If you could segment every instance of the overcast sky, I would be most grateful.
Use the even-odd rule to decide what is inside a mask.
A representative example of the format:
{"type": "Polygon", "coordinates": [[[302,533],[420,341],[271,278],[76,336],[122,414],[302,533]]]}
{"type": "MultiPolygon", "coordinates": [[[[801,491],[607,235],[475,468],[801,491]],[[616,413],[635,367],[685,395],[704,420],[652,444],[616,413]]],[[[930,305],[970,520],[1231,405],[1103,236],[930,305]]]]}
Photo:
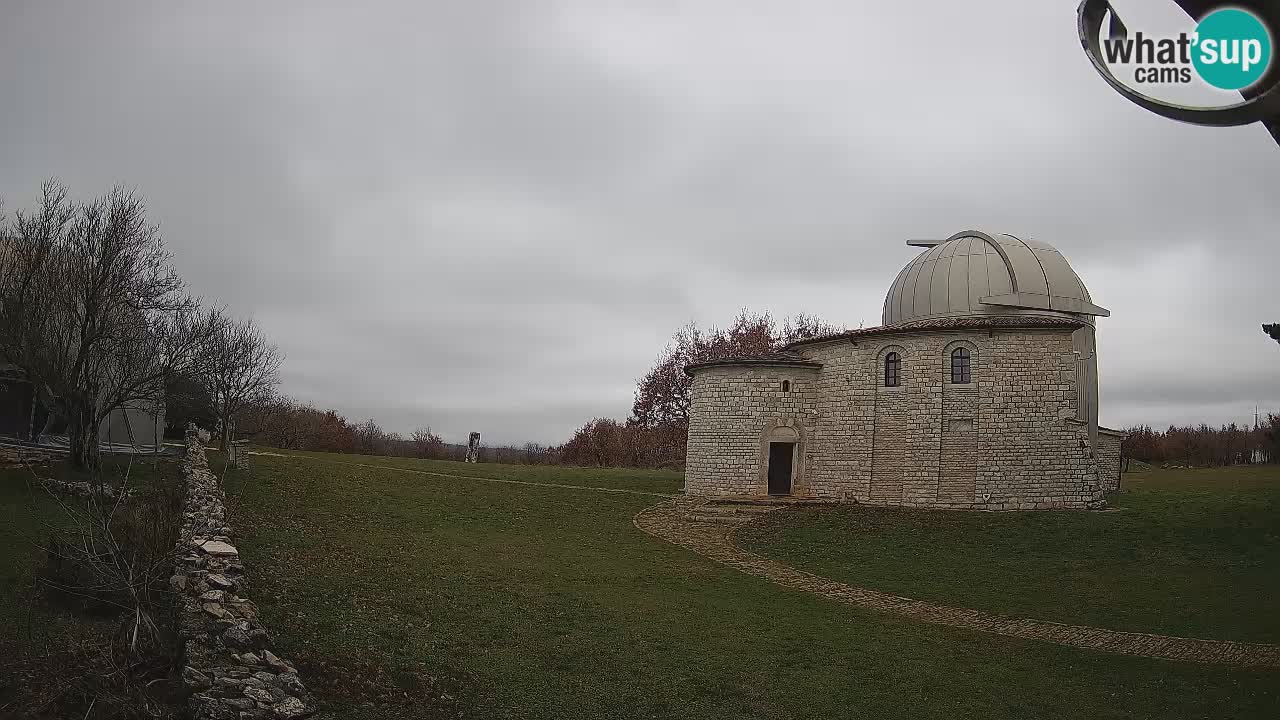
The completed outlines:
{"type": "MultiPolygon", "coordinates": [[[[404,432],[427,424],[452,441],[481,430],[487,442],[560,442],[591,416],[626,416],[635,382],[682,323],[726,324],[741,306],[782,316],[804,310],[850,327],[879,325],[883,294],[916,252],[903,241],[975,228],[1029,235],[1052,242],[1071,260],[1097,302],[1113,312],[1098,325],[1104,424],[1251,421],[1254,406],[1280,411],[1280,349],[1258,326],[1280,319],[1280,150],[1261,127],[1211,129],[1180,125],[1129,105],[1094,74],[1075,37],[1075,2],[990,1],[968,17],[962,3],[604,2],[300,3],[6,2],[0,15],[0,194],[9,210],[32,205],[41,179],[56,175],[79,196],[97,195],[119,182],[138,188],[193,290],[256,319],[285,352],[284,392],[404,432]]],[[[1118,2],[1131,29],[1177,16],[1168,0],[1118,2]]]]}

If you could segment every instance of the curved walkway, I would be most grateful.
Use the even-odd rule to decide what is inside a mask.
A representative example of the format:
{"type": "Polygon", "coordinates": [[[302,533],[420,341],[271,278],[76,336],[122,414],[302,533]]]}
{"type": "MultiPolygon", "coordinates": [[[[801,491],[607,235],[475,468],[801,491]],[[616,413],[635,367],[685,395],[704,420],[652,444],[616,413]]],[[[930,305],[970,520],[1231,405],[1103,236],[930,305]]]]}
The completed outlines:
{"type": "Polygon", "coordinates": [[[976,610],[940,605],[849,585],[818,576],[744,550],[735,544],[732,526],[690,520],[687,514],[706,502],[679,498],[644,509],[633,520],[640,530],[750,575],[760,577],[782,587],[813,593],[820,596],[875,610],[898,614],[915,620],[1018,638],[1045,641],[1078,648],[1159,659],[1228,664],[1280,669],[1280,645],[1197,639],[1116,630],[997,615],[976,610]]]}

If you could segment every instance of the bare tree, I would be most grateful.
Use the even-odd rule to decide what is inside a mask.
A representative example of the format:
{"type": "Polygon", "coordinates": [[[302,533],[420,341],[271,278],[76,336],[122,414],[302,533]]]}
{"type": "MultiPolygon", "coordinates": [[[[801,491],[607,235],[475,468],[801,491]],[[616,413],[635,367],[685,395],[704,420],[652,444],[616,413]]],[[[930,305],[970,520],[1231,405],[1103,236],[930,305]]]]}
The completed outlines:
{"type": "Polygon", "coordinates": [[[444,441],[428,427],[420,427],[408,438],[413,441],[413,453],[416,457],[438,459],[444,455],[444,441]]]}
{"type": "Polygon", "coordinates": [[[232,425],[237,415],[252,405],[264,403],[273,396],[279,381],[279,373],[282,357],[277,347],[269,343],[265,336],[251,319],[237,320],[219,317],[215,323],[216,329],[207,347],[207,371],[202,376],[213,402],[215,413],[220,425],[220,449],[226,450],[232,425]]]}
{"type": "Polygon", "coordinates": [[[177,373],[195,371],[204,355],[203,349],[215,324],[215,316],[186,294],[156,227],[146,222],[144,201],[120,187],[91,202],[71,202],[64,186],[50,180],[43,185],[38,207],[31,213],[18,212],[3,234],[4,260],[0,273],[0,357],[24,370],[40,396],[67,420],[73,464],[84,469],[98,467],[98,433],[102,420],[115,409],[127,406],[154,407],[161,402],[165,385],[177,373]]]}
{"type": "Polygon", "coordinates": [[[1270,337],[1280,343],[1280,323],[1275,324],[1263,324],[1262,327],[1263,331],[1270,337]]]}
{"type": "Polygon", "coordinates": [[[371,418],[354,426],[356,441],[356,451],[361,454],[371,455],[377,454],[386,437],[384,430],[374,419],[371,418]]]}
{"type": "MultiPolygon", "coordinates": [[[[646,462],[660,464],[684,459],[692,380],[683,370],[690,364],[735,356],[760,354],[775,350],[791,342],[839,332],[843,329],[830,325],[815,316],[803,314],[785,320],[780,329],[770,313],[752,313],[742,310],[730,328],[702,330],[694,322],[678,329],[656,363],[637,384],[630,423],[650,431],[633,442],[649,446],[645,454],[652,456],[646,462]]],[[[584,438],[611,437],[612,428],[597,421],[588,424],[579,432],[584,438]]],[[[617,446],[611,441],[594,443],[590,447],[617,446]]],[[[584,443],[566,445],[573,452],[584,443]]]]}

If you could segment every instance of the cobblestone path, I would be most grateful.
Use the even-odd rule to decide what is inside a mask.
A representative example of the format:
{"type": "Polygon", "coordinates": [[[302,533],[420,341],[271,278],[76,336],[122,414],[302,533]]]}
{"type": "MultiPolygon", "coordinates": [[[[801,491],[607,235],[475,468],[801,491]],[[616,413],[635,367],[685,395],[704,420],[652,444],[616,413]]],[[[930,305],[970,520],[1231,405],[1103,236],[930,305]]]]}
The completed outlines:
{"type": "Polygon", "coordinates": [[[935,604],[853,586],[827,579],[741,549],[734,541],[734,529],[750,518],[734,518],[734,522],[716,522],[706,501],[679,498],[644,509],[633,520],[640,530],[748,574],[760,577],[780,586],[879,611],[893,613],[920,621],[1025,639],[1040,640],[1083,649],[1170,660],[1280,668],[1280,645],[1198,639],[1116,630],[997,615],[976,610],[935,604]]]}

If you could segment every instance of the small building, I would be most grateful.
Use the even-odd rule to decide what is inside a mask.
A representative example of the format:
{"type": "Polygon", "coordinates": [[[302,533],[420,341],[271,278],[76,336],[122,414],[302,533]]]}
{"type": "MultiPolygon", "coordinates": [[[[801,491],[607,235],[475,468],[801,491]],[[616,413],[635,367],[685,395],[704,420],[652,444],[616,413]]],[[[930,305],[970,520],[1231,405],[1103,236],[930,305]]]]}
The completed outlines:
{"type": "Polygon", "coordinates": [[[16,367],[0,363],[0,437],[11,437],[25,439],[30,437],[35,410],[35,398],[32,385],[16,367]]]}
{"type": "MultiPolygon", "coordinates": [[[[115,452],[158,452],[163,450],[163,435],[166,407],[163,401],[134,400],[114,409],[101,421],[99,428],[99,440],[103,449],[115,452]]],[[[0,438],[9,438],[25,442],[34,441],[43,429],[51,411],[38,400],[32,384],[20,369],[12,365],[0,364],[0,438]]],[[[52,436],[65,433],[66,421],[55,417],[50,429],[52,436]]]]}
{"type": "Polygon", "coordinates": [[[103,449],[122,452],[159,452],[163,450],[166,409],[165,403],[158,401],[137,400],[126,403],[112,410],[102,421],[99,428],[99,439],[103,449]]]}
{"type": "Polygon", "coordinates": [[[964,230],[941,242],[911,242],[926,249],[900,272],[886,295],[881,326],[800,341],[765,355],[721,359],[687,366],[692,384],[685,490],[691,496],[719,497],[787,496],[885,505],[977,509],[1097,508],[1119,483],[1121,433],[1099,426],[1095,319],[1110,313],[1096,304],[1066,259],[1051,244],[1007,235],[964,230]]]}

